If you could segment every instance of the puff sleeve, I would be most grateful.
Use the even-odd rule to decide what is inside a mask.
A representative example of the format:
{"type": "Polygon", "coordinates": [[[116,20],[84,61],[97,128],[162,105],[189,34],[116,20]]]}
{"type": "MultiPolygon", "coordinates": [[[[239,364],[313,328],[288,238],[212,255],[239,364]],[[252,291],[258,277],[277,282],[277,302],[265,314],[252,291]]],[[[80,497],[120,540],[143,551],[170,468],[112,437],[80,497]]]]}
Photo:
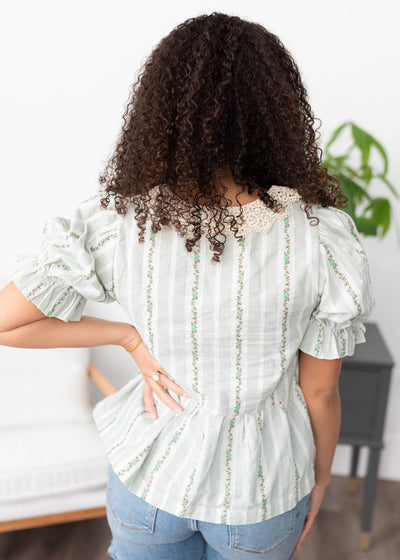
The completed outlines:
{"type": "Polygon", "coordinates": [[[51,217],[45,222],[40,240],[40,250],[36,255],[28,254],[18,254],[13,262],[11,279],[27,299],[31,301],[48,317],[55,317],[65,321],[80,321],[87,300],[108,303],[118,300],[115,292],[113,266],[118,234],[118,225],[122,217],[115,208],[114,194],[109,191],[110,201],[107,208],[101,207],[100,201],[107,193],[102,191],[78,204],[71,218],[59,217],[51,217]]]}
{"type": "Polygon", "coordinates": [[[345,211],[332,207],[318,206],[319,230],[319,253],[318,292],[319,300],[310,317],[299,348],[306,353],[321,359],[334,359],[354,355],[355,345],[366,341],[364,334],[367,329],[363,323],[370,315],[375,303],[367,258],[359,237],[359,233],[352,218],[345,211]]]}

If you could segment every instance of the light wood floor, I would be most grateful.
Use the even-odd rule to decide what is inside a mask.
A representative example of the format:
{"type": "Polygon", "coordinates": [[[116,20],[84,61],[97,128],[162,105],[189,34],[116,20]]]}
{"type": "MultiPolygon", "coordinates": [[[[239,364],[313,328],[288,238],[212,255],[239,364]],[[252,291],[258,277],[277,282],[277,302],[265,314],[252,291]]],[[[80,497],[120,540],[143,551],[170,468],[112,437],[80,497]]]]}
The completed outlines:
{"type": "MultiPolygon", "coordinates": [[[[370,551],[359,550],[359,538],[361,515],[363,483],[360,479],[358,489],[354,495],[347,492],[347,477],[333,476],[326,492],[324,501],[311,532],[300,550],[295,556],[296,560],[396,560],[400,558],[400,482],[381,480],[378,483],[372,529],[372,539],[370,551]]],[[[106,553],[111,537],[106,517],[96,519],[4,533],[0,533],[0,560],[111,560],[106,553]]]]}

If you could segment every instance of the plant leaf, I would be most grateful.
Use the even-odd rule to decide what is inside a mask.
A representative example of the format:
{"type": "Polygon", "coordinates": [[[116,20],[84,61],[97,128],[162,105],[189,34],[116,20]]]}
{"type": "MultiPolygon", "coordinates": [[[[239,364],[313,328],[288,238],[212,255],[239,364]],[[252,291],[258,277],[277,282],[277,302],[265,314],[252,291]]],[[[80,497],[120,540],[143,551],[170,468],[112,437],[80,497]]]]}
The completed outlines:
{"type": "Polygon", "coordinates": [[[345,187],[347,191],[352,193],[352,195],[356,200],[358,202],[362,202],[364,198],[366,198],[371,201],[373,200],[369,193],[359,184],[351,178],[345,175],[340,174],[340,181],[345,187]]]}
{"type": "Polygon", "coordinates": [[[396,191],[394,187],[387,178],[382,175],[377,175],[389,188],[394,196],[397,198],[399,198],[400,196],[398,192],[396,191]]]}
{"type": "Polygon", "coordinates": [[[381,237],[383,237],[387,231],[390,225],[391,217],[391,209],[389,200],[385,198],[381,197],[377,197],[371,201],[369,205],[364,209],[364,213],[371,211],[371,219],[377,224],[382,225],[381,237]]]}
{"type": "Polygon", "coordinates": [[[375,236],[377,235],[377,226],[372,219],[363,217],[357,217],[354,221],[358,231],[364,235],[375,236]]]}
{"type": "Polygon", "coordinates": [[[371,167],[368,165],[363,165],[362,168],[362,172],[363,178],[367,185],[368,186],[373,176],[373,172],[371,167]]]}
{"type": "Polygon", "coordinates": [[[390,226],[392,209],[389,199],[381,197],[372,197],[368,191],[373,178],[380,180],[389,188],[391,193],[399,200],[400,194],[386,177],[388,169],[388,159],[385,149],[373,136],[351,121],[346,121],[334,130],[323,151],[325,157],[321,165],[326,168],[329,173],[339,179],[342,192],[347,199],[347,207],[343,209],[352,217],[359,231],[367,235],[378,235],[383,238],[390,226]],[[333,156],[328,149],[344,130],[348,126],[350,125],[352,145],[337,156],[333,156]],[[372,149],[377,150],[383,161],[383,171],[378,174],[374,165],[369,163],[372,149]],[[348,161],[354,150],[359,150],[361,157],[361,163],[358,168],[348,161]],[[364,209],[362,216],[356,216],[356,210],[359,204],[365,202],[369,205],[364,209]]]}
{"type": "Polygon", "coordinates": [[[349,122],[345,122],[334,130],[328,142],[326,143],[325,148],[326,149],[334,142],[345,127],[350,124],[349,122]]]}
{"type": "Polygon", "coordinates": [[[362,158],[362,168],[368,165],[370,154],[371,136],[363,130],[356,125],[352,123],[352,133],[356,146],[360,149],[362,158]]]}
{"type": "Polygon", "coordinates": [[[382,173],[382,175],[386,175],[388,168],[388,160],[386,152],[382,146],[376,139],[371,137],[371,141],[374,146],[380,153],[384,161],[384,169],[382,173]]]}

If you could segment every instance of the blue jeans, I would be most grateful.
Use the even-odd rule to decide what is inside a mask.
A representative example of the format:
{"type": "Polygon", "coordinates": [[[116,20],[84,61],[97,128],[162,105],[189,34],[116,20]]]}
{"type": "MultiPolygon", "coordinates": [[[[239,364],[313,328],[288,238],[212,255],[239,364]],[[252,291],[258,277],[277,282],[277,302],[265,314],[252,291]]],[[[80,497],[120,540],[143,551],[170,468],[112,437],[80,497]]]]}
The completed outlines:
{"type": "Polygon", "coordinates": [[[112,535],[112,540],[107,552],[114,560],[241,560],[260,558],[267,558],[271,560],[291,560],[293,550],[301,534],[310,505],[310,494],[302,498],[294,509],[261,522],[243,525],[234,525],[211,523],[188,518],[178,517],[152,505],[129,491],[114,472],[109,464],[106,502],[107,518],[112,535]]]}

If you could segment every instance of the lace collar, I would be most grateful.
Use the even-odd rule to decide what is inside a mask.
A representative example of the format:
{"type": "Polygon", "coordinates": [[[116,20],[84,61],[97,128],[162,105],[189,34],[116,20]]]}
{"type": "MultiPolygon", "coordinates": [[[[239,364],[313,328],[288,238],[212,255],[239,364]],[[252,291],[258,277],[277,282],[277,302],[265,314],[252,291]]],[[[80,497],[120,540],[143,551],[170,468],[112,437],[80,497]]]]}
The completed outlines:
{"type": "MultiPolygon", "coordinates": [[[[301,199],[301,196],[295,188],[284,186],[272,185],[267,193],[281,204],[281,210],[276,212],[265,205],[263,201],[259,198],[251,202],[242,205],[242,215],[239,219],[240,210],[240,206],[231,206],[227,207],[228,214],[237,216],[238,234],[245,236],[251,231],[266,232],[270,230],[274,222],[278,219],[283,219],[292,214],[292,202],[301,199]]],[[[172,220],[177,219],[181,221],[190,210],[188,203],[173,193],[168,187],[164,185],[176,202],[171,210],[171,216],[172,220]]],[[[210,226],[214,234],[216,223],[213,210],[206,206],[200,205],[201,217],[201,229],[202,233],[209,232],[210,226]]],[[[222,234],[234,236],[229,224],[220,224],[218,229],[223,229],[222,234]]],[[[151,200],[155,203],[161,184],[151,189],[151,200]]],[[[193,230],[193,226],[189,226],[188,231],[189,236],[193,230]]]]}

